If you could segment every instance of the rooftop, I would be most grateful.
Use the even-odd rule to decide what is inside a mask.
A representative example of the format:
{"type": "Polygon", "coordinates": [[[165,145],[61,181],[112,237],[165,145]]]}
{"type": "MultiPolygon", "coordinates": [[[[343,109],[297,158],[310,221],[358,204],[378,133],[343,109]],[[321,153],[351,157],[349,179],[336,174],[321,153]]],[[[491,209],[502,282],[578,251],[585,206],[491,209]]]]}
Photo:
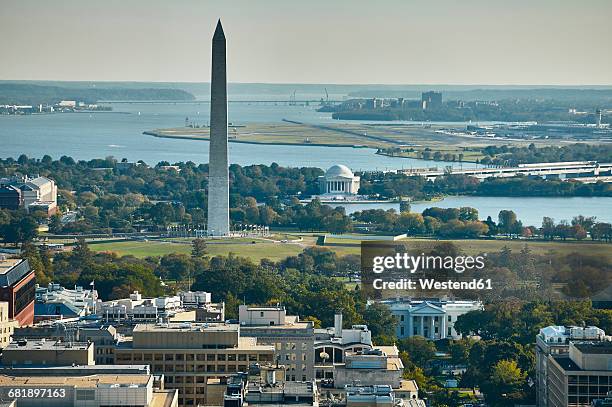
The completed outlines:
{"type": "Polygon", "coordinates": [[[20,262],[24,260],[22,259],[0,259],[0,274],[4,274],[6,273],[14,267],[20,262]]]}
{"type": "Polygon", "coordinates": [[[90,343],[76,342],[71,343],[58,341],[38,340],[33,341],[21,341],[11,342],[4,350],[5,352],[9,350],[31,351],[40,350],[49,350],[54,351],[60,349],[63,351],[74,350],[85,350],[94,345],[90,343]]]}
{"type": "Polygon", "coordinates": [[[202,323],[181,322],[181,323],[137,324],[133,332],[206,332],[235,332],[239,330],[239,326],[236,324],[214,323],[202,323]]]}
{"type": "Polygon", "coordinates": [[[110,375],[98,375],[69,377],[57,376],[12,376],[0,375],[0,386],[10,387],[29,386],[33,387],[48,386],[73,386],[79,388],[92,388],[101,385],[115,385],[118,387],[125,387],[132,386],[145,387],[152,380],[152,376],[139,374],[133,375],[110,375]]]}
{"type": "Polygon", "coordinates": [[[12,286],[23,278],[31,272],[28,262],[24,259],[0,259],[0,287],[7,287],[12,286]]]}
{"type": "Polygon", "coordinates": [[[573,343],[574,347],[578,349],[581,352],[585,354],[612,354],[612,342],[605,341],[603,342],[585,342],[573,343]]]}

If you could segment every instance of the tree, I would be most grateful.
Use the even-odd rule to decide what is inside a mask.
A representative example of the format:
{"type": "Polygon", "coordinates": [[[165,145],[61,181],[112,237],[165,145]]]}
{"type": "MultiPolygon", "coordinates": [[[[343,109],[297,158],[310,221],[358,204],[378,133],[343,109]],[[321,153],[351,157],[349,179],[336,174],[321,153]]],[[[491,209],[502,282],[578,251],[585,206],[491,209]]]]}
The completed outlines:
{"type": "Polygon", "coordinates": [[[374,303],[367,306],[363,315],[364,321],[372,333],[374,343],[388,345],[395,343],[396,337],[397,318],[392,314],[387,306],[379,303],[374,303]]]}
{"type": "Polygon", "coordinates": [[[555,230],[556,226],[554,221],[555,220],[549,217],[543,217],[542,225],[541,230],[542,235],[547,239],[553,240],[555,235],[555,230]]]}
{"type": "Polygon", "coordinates": [[[514,227],[517,222],[517,216],[513,211],[509,210],[501,210],[498,215],[498,227],[501,232],[510,235],[515,231],[514,227]]]}
{"type": "Polygon", "coordinates": [[[405,351],[413,362],[419,367],[424,368],[434,357],[436,350],[434,343],[420,336],[414,336],[400,340],[398,346],[400,351],[405,351]]]}
{"type": "Polygon", "coordinates": [[[200,238],[197,238],[192,241],[192,247],[191,256],[194,258],[198,258],[202,257],[208,253],[207,246],[207,244],[205,240],[200,238]]]}

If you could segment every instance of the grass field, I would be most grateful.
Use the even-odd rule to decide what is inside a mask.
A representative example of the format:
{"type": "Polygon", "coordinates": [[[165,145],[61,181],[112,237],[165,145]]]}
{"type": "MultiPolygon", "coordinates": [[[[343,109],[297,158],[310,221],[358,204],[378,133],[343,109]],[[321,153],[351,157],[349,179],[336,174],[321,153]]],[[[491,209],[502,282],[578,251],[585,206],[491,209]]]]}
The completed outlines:
{"type": "MultiPolygon", "coordinates": [[[[442,240],[409,238],[402,241],[417,249],[426,250],[439,243],[444,242],[451,242],[455,244],[468,255],[499,251],[505,246],[516,252],[521,250],[526,244],[535,254],[545,254],[551,252],[555,252],[561,254],[568,254],[574,252],[590,255],[595,255],[612,260],[612,245],[597,242],[585,241],[581,242],[573,241],[554,241],[550,242],[540,241],[508,240],[442,240]]],[[[352,240],[328,238],[326,247],[341,254],[347,254],[351,253],[358,254],[360,251],[360,241],[352,240]]]]}
{"type": "MultiPolygon", "coordinates": [[[[208,251],[210,256],[221,255],[226,255],[231,252],[241,256],[252,258],[255,262],[263,258],[268,258],[272,260],[280,260],[290,256],[298,254],[302,251],[302,247],[296,244],[286,244],[269,242],[261,240],[255,240],[255,244],[250,243],[253,239],[245,240],[238,240],[217,241],[208,243],[208,251]]],[[[108,251],[117,253],[119,255],[131,255],[142,258],[150,256],[162,256],[166,254],[175,253],[189,254],[191,251],[191,245],[189,241],[169,241],[152,240],[148,241],[130,241],[107,243],[91,244],[90,248],[95,251],[108,251]]]]}

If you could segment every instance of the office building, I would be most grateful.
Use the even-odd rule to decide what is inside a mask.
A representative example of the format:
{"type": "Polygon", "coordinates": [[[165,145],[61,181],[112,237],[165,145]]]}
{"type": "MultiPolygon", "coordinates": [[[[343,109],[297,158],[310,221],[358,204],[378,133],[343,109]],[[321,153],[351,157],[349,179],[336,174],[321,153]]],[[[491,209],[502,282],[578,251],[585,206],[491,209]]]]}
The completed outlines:
{"type": "Polygon", "coordinates": [[[16,321],[20,326],[33,324],[34,314],[35,284],[35,272],[31,270],[27,260],[23,259],[5,259],[0,256],[0,301],[4,301],[8,303],[8,318],[16,321]]]}
{"type": "Polygon", "coordinates": [[[34,318],[36,322],[43,320],[82,317],[95,313],[95,306],[98,299],[97,291],[76,286],[74,289],[67,289],[58,284],[50,283],[46,286],[42,286],[36,285],[35,293],[34,318]]]}
{"type": "Polygon", "coordinates": [[[549,356],[561,355],[565,355],[569,353],[570,342],[585,342],[602,341],[607,339],[605,333],[602,329],[595,327],[581,327],[549,326],[541,329],[536,337],[536,345],[535,349],[536,361],[536,380],[537,402],[538,407],[548,407],[548,394],[549,390],[548,381],[548,370],[549,356]]]}
{"type": "Polygon", "coordinates": [[[27,211],[44,210],[49,217],[57,212],[57,188],[54,181],[45,177],[40,176],[32,177],[24,176],[22,177],[15,177],[0,179],[0,208],[15,209],[16,198],[19,200],[19,207],[23,207],[27,211]],[[18,198],[15,189],[19,190],[19,196],[18,198]]]}
{"type": "Polygon", "coordinates": [[[454,325],[459,316],[471,311],[483,310],[483,304],[479,301],[455,300],[425,299],[396,298],[394,299],[383,300],[379,302],[386,305],[390,308],[391,313],[398,318],[397,334],[398,339],[414,336],[421,336],[429,339],[436,340],[448,338],[453,339],[460,339],[461,335],[455,330],[454,325]]]}
{"type": "Polygon", "coordinates": [[[393,388],[400,388],[404,366],[399,356],[399,352],[396,346],[377,346],[373,349],[368,349],[355,352],[349,352],[346,354],[344,364],[339,364],[335,366],[333,382],[333,387],[337,389],[343,389],[348,385],[355,383],[361,383],[371,385],[388,385],[393,388]]]}
{"type": "Polygon", "coordinates": [[[346,355],[351,352],[359,352],[365,350],[372,349],[372,344],[371,333],[366,325],[354,325],[349,329],[343,327],[343,318],[341,313],[336,313],[334,320],[334,327],[323,329],[315,329],[314,357],[315,363],[315,379],[322,380],[333,381],[336,366],[342,366],[345,362],[346,355]]]}
{"type": "Polygon", "coordinates": [[[239,324],[175,323],[166,323],[162,324],[138,324],[134,329],[132,338],[119,342],[115,352],[115,363],[120,365],[124,364],[143,363],[151,365],[153,374],[164,374],[167,388],[179,389],[179,406],[189,406],[203,404],[211,404],[207,401],[209,380],[217,380],[222,384],[226,383],[228,377],[240,372],[247,372],[251,365],[270,363],[274,360],[274,346],[257,344],[256,338],[241,337],[239,324]]]}
{"type": "Polygon", "coordinates": [[[15,210],[23,205],[23,200],[21,190],[15,186],[11,185],[0,184],[0,208],[4,209],[15,210]]]}
{"type": "Polygon", "coordinates": [[[178,407],[178,392],[174,390],[164,390],[163,385],[163,378],[157,378],[150,373],[148,366],[136,365],[127,367],[90,366],[0,369],[0,399],[15,401],[19,407],[38,407],[42,405],[68,407],[96,407],[119,406],[159,407],[178,407]]]}
{"type": "Polygon", "coordinates": [[[17,323],[13,319],[9,318],[9,307],[7,302],[1,301],[0,304],[0,350],[4,348],[9,345],[12,336],[15,328],[17,327],[17,323]]]}
{"type": "Polygon", "coordinates": [[[95,322],[91,322],[75,320],[58,320],[56,321],[45,321],[37,323],[32,326],[16,328],[13,335],[13,340],[18,341],[22,340],[33,341],[47,340],[69,342],[90,342],[94,344],[94,356],[96,365],[114,364],[114,350],[121,336],[113,325],[101,325],[95,322]]]}
{"type": "Polygon", "coordinates": [[[94,347],[93,343],[73,342],[51,341],[44,339],[34,341],[22,340],[12,342],[3,350],[2,357],[2,365],[7,366],[59,366],[82,365],[94,365],[94,347]]]}
{"type": "Polygon", "coordinates": [[[442,107],[442,92],[429,91],[424,93],[423,91],[421,101],[423,110],[436,109],[442,107]]]}
{"type": "Polygon", "coordinates": [[[280,363],[286,366],[285,382],[304,381],[311,381],[314,377],[314,327],[311,321],[300,321],[298,316],[287,316],[285,307],[280,305],[261,307],[251,307],[244,305],[239,306],[239,317],[241,336],[257,338],[257,343],[274,346],[277,359],[280,363]]]}
{"type": "Polygon", "coordinates": [[[556,355],[548,355],[547,402],[548,407],[589,407],[594,400],[603,399],[607,397],[608,392],[612,391],[612,341],[601,341],[597,342],[570,342],[568,353],[556,355]]]}
{"type": "Polygon", "coordinates": [[[130,295],[129,298],[102,302],[98,301],[96,305],[96,314],[100,319],[106,323],[143,323],[148,322],[155,323],[160,319],[167,320],[179,312],[183,311],[181,300],[180,296],[172,296],[152,298],[143,298],[140,292],[136,291],[130,295]]]}

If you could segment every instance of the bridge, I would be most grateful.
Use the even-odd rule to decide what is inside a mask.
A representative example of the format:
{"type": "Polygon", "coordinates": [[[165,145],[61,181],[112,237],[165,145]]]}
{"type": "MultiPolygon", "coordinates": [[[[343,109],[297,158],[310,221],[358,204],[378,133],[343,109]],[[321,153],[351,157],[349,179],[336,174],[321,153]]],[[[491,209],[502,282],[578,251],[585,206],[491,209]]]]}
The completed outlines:
{"type": "Polygon", "coordinates": [[[444,175],[466,175],[480,179],[484,179],[492,177],[500,178],[511,177],[515,177],[520,175],[552,179],[575,180],[587,183],[594,183],[599,181],[606,182],[612,182],[612,163],[600,163],[593,161],[579,161],[577,162],[565,162],[522,164],[515,167],[482,168],[460,169],[450,167],[442,170],[427,168],[398,170],[399,173],[403,173],[409,176],[417,175],[426,177],[429,180],[434,180],[438,177],[444,175]]]}
{"type": "MultiPolygon", "coordinates": [[[[257,104],[290,105],[313,105],[318,104],[322,106],[326,105],[333,105],[343,103],[343,100],[336,100],[322,101],[321,99],[303,100],[289,100],[280,99],[276,100],[228,100],[228,103],[233,104],[257,104]]],[[[119,100],[115,101],[111,100],[102,100],[97,103],[104,104],[183,104],[191,104],[195,105],[210,104],[210,100],[151,100],[133,101],[119,100]]]]}

